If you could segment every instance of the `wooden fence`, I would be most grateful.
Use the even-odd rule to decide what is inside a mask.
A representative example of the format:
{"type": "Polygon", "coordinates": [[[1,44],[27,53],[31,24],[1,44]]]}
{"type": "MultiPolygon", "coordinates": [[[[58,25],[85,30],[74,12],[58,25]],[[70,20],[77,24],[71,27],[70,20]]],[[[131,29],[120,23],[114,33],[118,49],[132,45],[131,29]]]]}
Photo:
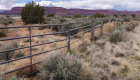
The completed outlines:
{"type": "Polygon", "coordinates": [[[27,58],[30,58],[30,65],[29,65],[22,67],[19,68],[14,70],[3,73],[3,74],[7,74],[24,68],[30,67],[31,71],[31,74],[30,75],[37,72],[38,71],[34,72],[33,73],[32,66],[43,62],[44,61],[35,62],[37,63],[32,63],[32,57],[35,56],[46,53],[51,52],[51,51],[60,49],[68,47],[67,48],[69,49],[67,50],[72,50],[85,43],[87,41],[84,41],[84,37],[85,38],[89,36],[91,36],[91,41],[92,43],[94,39],[95,29],[95,28],[99,28],[100,26],[101,32],[101,36],[103,32],[102,30],[103,28],[103,19],[101,19],[101,24],[96,26],[95,25],[95,19],[93,19],[91,20],[82,21],[76,22],[70,22],[66,24],[58,24],[44,25],[40,25],[24,26],[18,26],[14,27],[16,26],[10,27],[0,27],[0,29],[10,29],[14,28],[12,29],[19,28],[28,28],[29,30],[29,36],[20,37],[8,38],[0,39],[0,41],[14,40],[19,39],[27,38],[31,39],[29,40],[30,45],[28,46],[17,48],[11,49],[0,51],[0,54],[3,54],[4,52],[15,51],[13,50],[18,50],[26,48],[30,48],[30,55],[14,59],[2,62],[0,62],[0,65],[6,64],[11,62],[27,58]],[[68,26],[67,29],[67,31],[61,32],[50,33],[46,34],[32,35],[31,34],[32,29],[30,28],[35,27],[48,27],[51,26],[68,26]],[[67,38],[65,39],[58,40],[50,42],[43,43],[34,45],[32,45],[32,41],[30,40],[34,37],[43,36],[50,35],[63,34],[61,33],[66,34],[68,34],[67,38]],[[66,46],[61,47],[49,50],[43,52],[35,53],[37,54],[32,54],[32,47],[38,46],[46,44],[54,43],[55,42],[66,41],[66,39],[68,43],[67,46],[66,46]],[[84,26],[72,29],[70,29],[71,24],[81,23],[85,23],[83,22],[91,22],[91,24],[84,26]],[[73,42],[71,42],[71,37],[74,37],[81,34],[83,34],[83,37],[73,42]],[[70,35],[71,31],[77,30],[78,29],[83,29],[83,32],[70,36],[72,35],[70,35]],[[79,41],[82,40],[82,43],[78,45],[73,48],[70,47],[70,45],[77,42],[78,41],[79,41]],[[88,32],[91,31],[91,34],[84,36],[84,33],[88,32]],[[90,30],[86,30],[85,32],[85,28],[88,28],[86,27],[91,27],[91,29],[90,30]]]}

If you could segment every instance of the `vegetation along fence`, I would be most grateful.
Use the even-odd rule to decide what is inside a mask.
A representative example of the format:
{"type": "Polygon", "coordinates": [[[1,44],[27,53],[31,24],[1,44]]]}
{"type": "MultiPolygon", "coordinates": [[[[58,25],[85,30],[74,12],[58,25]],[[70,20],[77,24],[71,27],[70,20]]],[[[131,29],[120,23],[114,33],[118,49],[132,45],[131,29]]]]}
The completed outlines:
{"type": "Polygon", "coordinates": [[[43,25],[24,26],[8,27],[0,27],[0,29],[9,29],[14,28],[12,29],[19,28],[28,28],[29,30],[29,36],[20,37],[8,38],[0,39],[0,41],[14,40],[17,39],[29,38],[30,39],[29,41],[30,45],[28,46],[17,48],[11,49],[0,51],[0,55],[1,54],[5,52],[8,52],[16,50],[24,49],[25,48],[29,48],[30,50],[30,55],[14,59],[9,60],[2,62],[0,62],[0,66],[1,65],[15,61],[27,58],[30,58],[30,65],[25,66],[14,70],[3,73],[3,74],[7,74],[24,68],[30,67],[31,71],[31,74],[30,75],[34,73],[32,69],[32,66],[43,62],[44,61],[35,62],[37,63],[32,63],[32,57],[35,56],[45,53],[50,52],[54,50],[56,50],[64,48],[68,47],[67,48],[69,49],[67,50],[72,50],[85,43],[87,41],[84,41],[84,37],[85,38],[89,36],[91,36],[90,40],[91,40],[92,43],[94,39],[95,29],[96,28],[100,27],[101,31],[101,36],[103,32],[103,30],[102,32],[104,21],[104,19],[99,19],[101,20],[101,24],[100,24],[96,26],[95,23],[96,19],[92,19],[92,20],[81,21],[75,22],[71,22],[64,24],[59,24],[43,25]],[[32,35],[31,34],[32,29],[30,28],[35,27],[48,27],[50,26],[59,26],[64,27],[64,26],[66,27],[67,25],[67,31],[61,32],[50,33],[46,34],[32,35]],[[43,43],[34,45],[32,45],[32,40],[30,40],[34,37],[44,36],[49,35],[55,35],[57,34],[67,34],[67,39],[63,39],[50,42],[43,43]],[[32,54],[32,47],[43,45],[52,43],[56,42],[65,41],[67,40],[68,43],[67,46],[66,46],[61,47],[49,50],[43,52],[35,53],[37,54],[32,54]],[[70,27],[72,24],[83,23],[85,22],[90,22],[90,24],[85,26],[80,27],[72,29],[70,27]],[[83,34],[83,37],[73,42],[71,42],[71,38],[78,35],[82,34],[83,34]],[[81,33],[79,33],[72,35],[71,34],[72,30],[73,31],[78,29],[83,29],[81,33]],[[78,41],[79,41],[82,40],[82,43],[78,45],[73,48],[70,47],[70,45],[77,42],[78,41]],[[89,32],[91,31],[91,34],[84,36],[84,33],[89,32]],[[87,29],[87,27],[91,28],[89,30],[85,30],[86,27],[87,29]]]}

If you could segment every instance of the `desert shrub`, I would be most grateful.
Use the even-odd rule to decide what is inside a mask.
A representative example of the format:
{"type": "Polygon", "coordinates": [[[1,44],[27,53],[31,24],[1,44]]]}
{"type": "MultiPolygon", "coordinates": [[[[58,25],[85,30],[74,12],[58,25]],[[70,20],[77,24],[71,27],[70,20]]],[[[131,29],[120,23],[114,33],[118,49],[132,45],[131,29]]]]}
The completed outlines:
{"type": "Polygon", "coordinates": [[[110,36],[109,41],[111,42],[115,42],[122,41],[123,37],[123,35],[122,37],[123,33],[119,31],[115,31],[117,32],[113,32],[110,36]]]}
{"type": "MultiPolygon", "coordinates": [[[[10,51],[6,52],[0,53],[0,60],[9,60],[14,56],[15,52],[16,51],[10,51]]],[[[17,42],[13,41],[8,45],[4,46],[1,48],[1,51],[15,48],[18,48],[18,46],[17,42]]]]}
{"type": "Polygon", "coordinates": [[[81,79],[86,80],[90,80],[90,76],[86,77],[83,77],[86,75],[83,75],[84,69],[82,71],[82,65],[84,61],[73,55],[67,54],[63,54],[60,56],[57,54],[53,54],[49,56],[46,56],[48,57],[44,59],[46,59],[43,66],[41,67],[40,72],[38,76],[38,78],[40,78],[42,80],[83,80],[81,79]]]}
{"type": "Polygon", "coordinates": [[[105,76],[101,77],[101,80],[109,80],[107,76],[103,75],[105,76]]]}
{"type": "Polygon", "coordinates": [[[60,26],[53,26],[50,28],[54,31],[55,31],[59,32],[60,30],[60,26]]]}
{"type": "Polygon", "coordinates": [[[105,24],[109,22],[109,18],[107,17],[105,18],[103,18],[103,24],[105,24]]]}
{"type": "Polygon", "coordinates": [[[55,15],[53,14],[48,14],[47,17],[55,17],[55,15]]]}
{"type": "Polygon", "coordinates": [[[4,76],[2,75],[0,75],[0,80],[4,80],[4,76]]]}
{"type": "MultiPolygon", "coordinates": [[[[24,80],[22,79],[23,78],[19,79],[15,76],[13,76],[8,79],[10,80],[24,80]]],[[[6,79],[2,76],[1,78],[0,76],[0,80],[4,80],[6,79]]]]}
{"type": "Polygon", "coordinates": [[[67,20],[63,18],[59,18],[61,24],[62,23],[67,21],[67,20]]]}
{"type": "Polygon", "coordinates": [[[73,51],[72,50],[68,50],[69,54],[72,55],[73,53],[73,51]]]}
{"type": "Polygon", "coordinates": [[[105,17],[105,15],[98,13],[96,13],[92,16],[95,18],[101,18],[105,17]]]}
{"type": "Polygon", "coordinates": [[[125,35],[123,28],[120,26],[116,26],[118,27],[114,27],[111,32],[111,34],[109,38],[110,43],[111,42],[116,42],[114,43],[122,41],[125,35]]]}
{"type": "Polygon", "coordinates": [[[111,22],[115,21],[115,20],[112,16],[110,19],[111,22]]]}
{"type": "Polygon", "coordinates": [[[112,15],[117,18],[118,18],[118,15],[116,14],[112,15]]]}
{"type": "Polygon", "coordinates": [[[45,13],[44,15],[45,9],[38,4],[36,4],[36,3],[32,1],[32,2],[27,3],[22,9],[21,14],[22,21],[26,24],[30,24],[31,22],[31,24],[40,23],[44,22],[45,19],[44,18],[45,13]]]}
{"type": "Polygon", "coordinates": [[[3,29],[1,29],[0,32],[0,37],[5,37],[6,35],[6,31],[3,29]]]}
{"type": "Polygon", "coordinates": [[[136,18],[136,14],[132,14],[131,17],[136,18]]]}
{"type": "Polygon", "coordinates": [[[111,72],[110,77],[116,77],[117,75],[117,73],[113,72],[111,72]]]}
{"type": "Polygon", "coordinates": [[[126,16],[124,17],[122,17],[125,22],[131,22],[129,21],[133,18],[126,16]]]}
{"type": "Polygon", "coordinates": [[[126,31],[133,31],[134,30],[137,25],[138,27],[138,23],[132,22],[128,23],[130,24],[125,25],[125,27],[124,27],[126,31]]]}
{"type": "Polygon", "coordinates": [[[21,78],[22,79],[18,79],[16,76],[12,76],[9,80],[24,80],[21,78]]]}
{"type": "Polygon", "coordinates": [[[14,22],[10,20],[9,19],[8,24],[12,24],[14,22]]]}
{"type": "Polygon", "coordinates": [[[121,17],[126,17],[127,15],[126,14],[122,14],[121,17]]]}
{"type": "Polygon", "coordinates": [[[72,16],[64,16],[67,18],[72,18],[72,16]]]}
{"type": "Polygon", "coordinates": [[[10,15],[6,15],[7,19],[9,16],[10,15]]]}
{"type": "Polygon", "coordinates": [[[45,24],[47,24],[47,22],[42,23],[45,24]]]}
{"type": "Polygon", "coordinates": [[[20,50],[20,51],[17,52],[15,56],[15,58],[18,58],[26,56],[25,55],[25,53],[20,50]]]}
{"type": "Polygon", "coordinates": [[[121,26],[121,23],[120,22],[116,22],[117,27],[118,26],[121,26]]]}
{"type": "Polygon", "coordinates": [[[81,16],[81,14],[76,14],[75,13],[74,18],[80,18],[81,16]]]}
{"type": "Polygon", "coordinates": [[[11,24],[13,23],[13,19],[11,17],[7,17],[5,18],[1,17],[0,20],[0,24],[2,24],[6,26],[6,25],[11,24]]]}
{"type": "Polygon", "coordinates": [[[52,18],[48,17],[47,20],[47,21],[51,21],[52,18]]]}
{"type": "MultiPolygon", "coordinates": [[[[77,30],[70,31],[70,35],[72,36],[72,35],[76,34],[82,30],[79,29],[75,29],[77,30]]],[[[64,27],[60,27],[60,32],[67,31],[68,30],[68,26],[62,26],[64,27]]],[[[70,28],[71,29],[77,28],[81,26],[82,25],[84,24],[77,24],[75,25],[71,25],[70,28]]],[[[68,36],[67,33],[64,33],[61,35],[68,36]]],[[[58,28],[58,27],[57,26],[57,28],[58,28]]]]}
{"type": "Polygon", "coordinates": [[[101,20],[100,19],[96,19],[95,23],[95,27],[96,26],[101,24],[101,20]]]}
{"type": "Polygon", "coordinates": [[[46,28],[47,27],[38,27],[38,30],[42,30],[46,28]]]}
{"type": "Polygon", "coordinates": [[[87,50],[87,48],[84,48],[80,50],[80,53],[85,53],[87,50]]]}

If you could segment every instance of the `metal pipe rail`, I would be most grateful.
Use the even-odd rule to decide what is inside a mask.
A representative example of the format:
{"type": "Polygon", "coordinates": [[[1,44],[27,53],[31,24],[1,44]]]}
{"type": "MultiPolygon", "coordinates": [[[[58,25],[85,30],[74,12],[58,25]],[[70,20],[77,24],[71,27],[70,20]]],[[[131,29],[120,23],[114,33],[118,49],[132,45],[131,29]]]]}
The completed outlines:
{"type": "Polygon", "coordinates": [[[88,25],[86,26],[80,27],[72,29],[69,30],[71,31],[84,28],[91,26],[92,25],[88,25]]]}
{"type": "Polygon", "coordinates": [[[3,64],[15,61],[22,59],[29,58],[27,57],[32,57],[37,55],[49,52],[52,52],[50,51],[61,49],[66,47],[68,46],[65,46],[61,47],[53,49],[46,51],[35,54],[34,54],[27,56],[19,58],[12,60],[1,62],[0,65],[3,64]]]}
{"type": "Polygon", "coordinates": [[[90,33],[89,35],[87,35],[71,43],[69,44],[72,44],[79,41],[80,40],[84,38],[89,36],[90,35],[91,35],[90,33]]]}
{"type": "Polygon", "coordinates": [[[83,33],[85,33],[91,31],[91,29],[83,32],[81,32],[79,33],[71,36],[69,37],[74,37],[83,33]]]}
{"type": "Polygon", "coordinates": [[[4,52],[12,51],[22,49],[26,48],[33,47],[41,45],[48,44],[56,42],[64,41],[68,39],[63,39],[61,40],[60,40],[49,42],[39,44],[35,45],[28,46],[17,48],[11,49],[0,51],[0,55],[1,54],[4,52]]]}
{"type": "Polygon", "coordinates": [[[70,22],[70,24],[74,24],[78,23],[89,22],[93,20],[86,20],[84,21],[80,21],[74,22],[70,22]]]}
{"type": "Polygon", "coordinates": [[[55,24],[43,25],[37,25],[25,26],[17,26],[5,27],[0,27],[0,29],[4,29],[17,28],[27,28],[32,27],[30,28],[35,27],[43,27],[56,26],[63,26],[68,25],[68,23],[66,24],[55,24]]]}
{"type": "Polygon", "coordinates": [[[3,54],[1,53],[12,51],[26,48],[30,48],[30,55],[18,58],[15,59],[2,62],[0,62],[0,65],[9,63],[15,61],[27,58],[30,58],[30,64],[19,68],[17,69],[6,72],[3,74],[7,74],[24,68],[31,67],[30,70],[31,70],[31,74],[35,72],[32,71],[32,66],[43,62],[44,61],[35,62],[37,63],[32,63],[32,57],[45,53],[46,53],[56,50],[60,49],[65,48],[67,47],[69,51],[70,47],[70,45],[82,39],[83,39],[82,42],[82,43],[75,47],[70,50],[72,50],[78,47],[87,41],[84,41],[84,38],[89,36],[91,35],[92,38],[94,35],[88,34],[89,35],[84,36],[84,33],[91,31],[93,32],[92,28],[94,27],[96,28],[101,27],[104,25],[102,24],[97,26],[93,26],[93,21],[94,20],[84,20],[86,21],[71,22],[64,24],[56,24],[44,25],[40,25],[24,26],[18,26],[14,27],[16,26],[8,27],[0,27],[0,29],[4,29],[19,28],[29,28],[29,36],[18,37],[10,38],[0,39],[0,41],[12,40],[21,39],[28,38],[30,39],[29,43],[30,43],[30,46],[28,46],[17,48],[11,49],[0,51],[0,54],[3,54]],[[31,35],[31,28],[34,27],[48,27],[51,26],[60,26],[64,27],[68,26],[68,30],[63,32],[59,32],[44,34],[35,35],[31,35]],[[68,34],[68,39],[63,39],[54,41],[48,42],[43,43],[34,45],[31,44],[32,43],[31,40],[32,37],[36,37],[50,35],[62,34],[64,33],[68,34]],[[32,49],[31,47],[39,46],[41,45],[53,43],[56,42],[65,41],[68,40],[68,45],[61,47],[45,51],[34,54],[32,54],[32,49]],[[70,29],[71,24],[82,23],[86,22],[90,22],[91,21],[92,23],[90,23],[90,25],[80,27],[72,29],[70,29]],[[81,34],[83,34],[83,37],[75,41],[70,43],[71,37],[74,37],[81,34]],[[70,32],[78,29],[83,29],[83,32],[76,34],[72,36],[70,36],[70,32]],[[90,27],[88,26],[91,26],[91,29],[89,30],[84,31],[84,28],[90,27]]]}
{"type": "Polygon", "coordinates": [[[75,47],[71,49],[73,50],[81,45],[87,41],[85,41],[75,47]]]}
{"type": "MultiPolygon", "coordinates": [[[[43,34],[30,36],[32,37],[36,37],[49,35],[53,35],[65,33],[68,33],[68,31],[63,31],[65,32],[59,32],[53,33],[43,34]]],[[[25,38],[29,38],[31,37],[29,36],[25,36],[23,37],[18,37],[12,38],[0,39],[0,41],[10,40],[21,39],[25,38]]]]}

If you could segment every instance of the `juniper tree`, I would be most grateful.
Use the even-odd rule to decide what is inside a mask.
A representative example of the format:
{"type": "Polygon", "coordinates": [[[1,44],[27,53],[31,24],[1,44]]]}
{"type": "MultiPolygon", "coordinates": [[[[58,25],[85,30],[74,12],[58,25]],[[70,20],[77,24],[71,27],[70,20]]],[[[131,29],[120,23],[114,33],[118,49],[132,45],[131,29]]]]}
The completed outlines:
{"type": "Polygon", "coordinates": [[[44,18],[45,13],[44,15],[45,9],[38,4],[36,4],[36,3],[32,1],[33,2],[29,2],[22,8],[21,15],[22,21],[26,24],[28,24],[32,23],[30,24],[40,23],[44,22],[45,19],[44,18]]]}

